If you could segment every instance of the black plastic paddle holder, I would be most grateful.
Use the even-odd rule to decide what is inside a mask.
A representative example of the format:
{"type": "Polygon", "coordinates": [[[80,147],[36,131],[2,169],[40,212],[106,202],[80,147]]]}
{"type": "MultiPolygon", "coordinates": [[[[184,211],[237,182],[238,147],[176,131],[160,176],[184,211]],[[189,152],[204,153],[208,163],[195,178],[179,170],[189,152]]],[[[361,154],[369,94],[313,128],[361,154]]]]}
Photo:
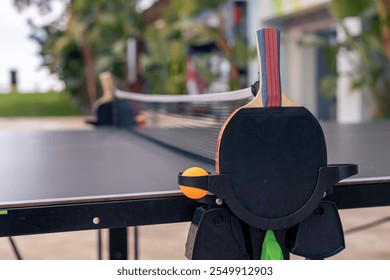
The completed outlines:
{"type": "MultiPolygon", "coordinates": [[[[260,216],[251,212],[248,204],[257,203],[252,198],[262,194],[256,194],[256,190],[248,194],[248,201],[242,201],[235,195],[229,175],[213,175],[190,177],[179,174],[178,179],[179,184],[198,188],[206,190],[214,194],[198,201],[203,205],[197,208],[190,229],[186,246],[186,257],[190,259],[245,259],[258,258],[261,244],[247,244],[254,243],[255,235],[251,235],[249,228],[258,228],[264,231],[269,230],[285,230],[284,246],[292,253],[310,259],[322,259],[335,255],[345,248],[342,227],[336,206],[333,202],[327,201],[326,196],[332,193],[334,185],[341,180],[357,174],[357,165],[351,164],[342,164],[340,165],[328,165],[319,169],[317,183],[308,200],[298,209],[284,216],[274,217],[272,208],[268,208],[268,215],[260,216]]],[[[300,196],[292,189],[290,197],[292,201],[295,196],[300,196]]],[[[289,201],[275,203],[286,207],[289,201]]]]}

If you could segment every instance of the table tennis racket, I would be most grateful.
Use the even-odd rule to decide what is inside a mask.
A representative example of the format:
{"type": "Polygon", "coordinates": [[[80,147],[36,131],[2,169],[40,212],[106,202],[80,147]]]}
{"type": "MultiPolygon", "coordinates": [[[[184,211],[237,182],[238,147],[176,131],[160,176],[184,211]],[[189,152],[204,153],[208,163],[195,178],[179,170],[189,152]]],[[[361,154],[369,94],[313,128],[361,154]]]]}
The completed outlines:
{"type": "MultiPolygon", "coordinates": [[[[286,247],[286,230],[293,229],[305,220],[308,225],[308,217],[318,208],[324,195],[339,181],[357,173],[357,165],[327,165],[327,156],[325,139],[321,127],[315,117],[305,108],[294,103],[282,94],[279,68],[280,32],[275,29],[256,30],[257,49],[260,69],[259,90],[253,101],[233,112],[225,122],[220,131],[216,154],[216,167],[217,175],[191,176],[183,176],[179,174],[179,184],[209,191],[220,199],[214,203],[220,205],[222,200],[238,218],[249,225],[251,242],[246,244],[253,249],[251,256],[255,258],[270,259],[283,259],[283,254],[277,239],[282,239],[286,247]],[[273,230],[282,230],[274,234],[273,230]],[[262,241],[262,247],[257,246],[262,241]]],[[[293,249],[308,251],[307,246],[291,242],[293,249]]],[[[334,220],[334,216],[327,220],[334,220]]],[[[323,246],[326,250],[330,246],[323,246]]],[[[294,238],[291,233],[290,239],[294,238]]],[[[298,240],[301,235],[294,240],[298,240]]]]}
{"type": "Polygon", "coordinates": [[[258,94],[251,102],[232,113],[221,128],[219,135],[216,154],[216,174],[226,174],[230,177],[234,199],[240,203],[236,215],[247,223],[262,229],[284,229],[300,221],[304,215],[298,213],[310,199],[316,187],[319,169],[327,164],[326,146],[322,129],[313,115],[305,108],[294,103],[288,98],[282,94],[279,63],[280,53],[280,31],[275,29],[264,29],[256,31],[257,50],[259,63],[260,84],[258,94]]]}

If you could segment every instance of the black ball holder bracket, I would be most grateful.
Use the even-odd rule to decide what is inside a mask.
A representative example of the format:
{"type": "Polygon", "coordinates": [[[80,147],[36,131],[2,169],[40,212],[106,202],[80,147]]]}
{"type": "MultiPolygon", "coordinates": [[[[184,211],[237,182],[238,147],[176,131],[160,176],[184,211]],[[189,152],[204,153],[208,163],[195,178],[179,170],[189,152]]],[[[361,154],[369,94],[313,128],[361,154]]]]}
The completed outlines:
{"type": "MultiPolygon", "coordinates": [[[[332,192],[334,185],[340,181],[353,175],[357,174],[357,165],[351,164],[342,164],[340,165],[330,165],[320,168],[316,187],[308,200],[299,210],[284,217],[275,218],[263,217],[258,216],[249,211],[244,202],[239,200],[234,193],[229,176],[224,174],[192,177],[184,176],[179,173],[178,180],[179,185],[194,187],[209,191],[224,201],[234,214],[246,223],[263,230],[277,230],[286,229],[299,223],[311,214],[318,206],[325,195],[332,192]]],[[[257,191],[254,188],[253,192],[257,191]]]]}

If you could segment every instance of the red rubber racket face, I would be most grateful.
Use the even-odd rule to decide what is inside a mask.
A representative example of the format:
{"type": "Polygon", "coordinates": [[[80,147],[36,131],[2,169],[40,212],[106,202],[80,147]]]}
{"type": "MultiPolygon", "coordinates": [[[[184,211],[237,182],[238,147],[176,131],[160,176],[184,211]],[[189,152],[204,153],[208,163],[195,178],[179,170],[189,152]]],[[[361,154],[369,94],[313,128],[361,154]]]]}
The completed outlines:
{"type": "Polygon", "coordinates": [[[308,201],[316,186],[319,168],[326,165],[326,147],[322,129],[313,115],[303,107],[298,107],[282,96],[279,71],[279,32],[275,29],[264,29],[257,32],[257,45],[260,68],[260,89],[254,100],[245,106],[237,110],[227,119],[220,132],[218,141],[216,157],[216,173],[221,174],[228,174],[231,179],[233,191],[244,208],[257,216],[267,218],[282,218],[290,215],[301,208],[308,201]]]}

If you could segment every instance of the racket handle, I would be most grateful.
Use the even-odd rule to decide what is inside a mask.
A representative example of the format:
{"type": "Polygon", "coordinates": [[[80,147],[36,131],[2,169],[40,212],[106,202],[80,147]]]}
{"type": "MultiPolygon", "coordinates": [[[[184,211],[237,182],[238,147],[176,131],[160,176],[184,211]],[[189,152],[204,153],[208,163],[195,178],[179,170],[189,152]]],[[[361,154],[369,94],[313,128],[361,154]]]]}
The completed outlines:
{"type": "Polygon", "coordinates": [[[273,28],[259,29],[255,32],[256,36],[257,54],[258,55],[259,71],[260,76],[259,78],[263,104],[264,107],[281,107],[282,93],[280,75],[280,30],[273,28]]]}

